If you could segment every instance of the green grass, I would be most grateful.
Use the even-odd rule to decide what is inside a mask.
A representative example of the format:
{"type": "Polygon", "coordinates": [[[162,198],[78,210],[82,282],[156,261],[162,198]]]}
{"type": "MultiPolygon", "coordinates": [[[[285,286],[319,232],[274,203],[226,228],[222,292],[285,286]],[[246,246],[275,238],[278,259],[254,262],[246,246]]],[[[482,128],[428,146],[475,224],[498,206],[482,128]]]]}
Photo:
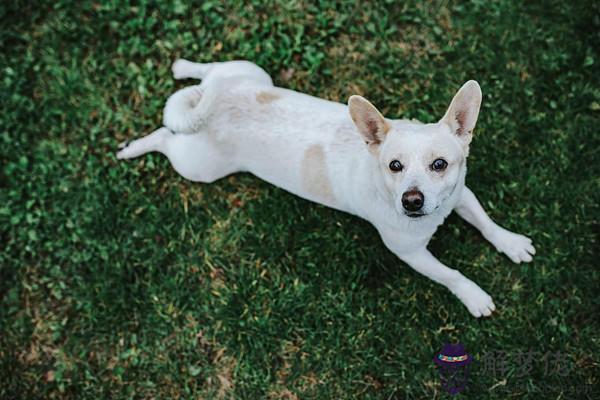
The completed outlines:
{"type": "Polygon", "coordinates": [[[577,387],[597,391],[600,384],[599,254],[600,210],[600,8],[597,1],[489,1],[380,4],[329,3],[321,8],[313,4],[208,2],[192,6],[181,0],[171,7],[113,2],[3,2],[0,6],[0,248],[0,399],[89,398],[389,399],[446,397],[431,359],[444,341],[461,341],[476,358],[497,350],[513,353],[530,350],[567,354],[574,369],[565,377],[545,372],[540,360],[525,377],[518,376],[514,362],[498,377],[475,365],[466,398],[594,398],[593,392],[574,394],[577,387]],[[116,162],[116,143],[146,134],[160,125],[163,101],[181,85],[170,77],[170,63],[180,56],[200,61],[250,59],[271,72],[278,85],[343,102],[353,93],[368,96],[389,118],[439,119],[462,81],[478,79],[485,97],[469,161],[468,183],[498,223],[533,238],[539,253],[531,265],[513,265],[462,220],[452,215],[435,236],[429,248],[444,262],[472,278],[494,297],[499,310],[489,319],[475,320],[449,291],[414,272],[388,251],[368,222],[302,200],[248,175],[236,175],[210,185],[192,184],[177,175],[163,156],[152,154],[130,162],[116,162]]]}

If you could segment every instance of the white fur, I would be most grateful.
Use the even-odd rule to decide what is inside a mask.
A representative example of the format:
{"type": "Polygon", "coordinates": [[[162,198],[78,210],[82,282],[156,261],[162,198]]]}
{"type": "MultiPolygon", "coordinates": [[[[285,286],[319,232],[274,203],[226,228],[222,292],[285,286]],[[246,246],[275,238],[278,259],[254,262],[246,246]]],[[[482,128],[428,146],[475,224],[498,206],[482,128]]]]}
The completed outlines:
{"type": "Polygon", "coordinates": [[[436,124],[423,124],[413,121],[385,119],[371,103],[358,96],[351,97],[350,107],[274,86],[268,74],[258,66],[247,61],[201,64],[178,59],[172,67],[175,78],[201,78],[203,83],[177,91],[167,102],[164,112],[164,127],[124,147],[116,156],[120,159],[133,158],[153,150],[166,155],[179,174],[193,181],[210,182],[239,171],[247,171],[273,184],[300,196],[364,218],[376,227],[387,247],[418,272],[446,286],[460,299],[475,317],[488,316],[495,308],[493,301],[481,288],[458,272],[443,265],[426,248],[431,236],[452,210],[479,229],[494,246],[515,262],[530,262],[535,251],[530,239],[503,229],[491,220],[470,190],[465,187],[466,159],[481,100],[479,85],[474,81],[467,82],[456,95],[444,117],[436,124]],[[424,195],[423,216],[416,218],[409,217],[401,202],[403,193],[417,188],[424,195]],[[445,158],[449,165],[442,174],[430,168],[434,158],[445,158]],[[389,161],[396,159],[405,167],[401,172],[390,172],[389,161]]]}

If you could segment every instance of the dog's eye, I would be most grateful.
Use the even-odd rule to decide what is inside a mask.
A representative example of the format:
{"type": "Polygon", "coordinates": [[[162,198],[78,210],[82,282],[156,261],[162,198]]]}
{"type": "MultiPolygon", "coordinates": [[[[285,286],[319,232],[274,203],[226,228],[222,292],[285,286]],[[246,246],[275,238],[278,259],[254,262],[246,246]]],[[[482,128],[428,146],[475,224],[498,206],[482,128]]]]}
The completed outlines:
{"type": "Polygon", "coordinates": [[[447,161],[443,160],[445,159],[437,158],[439,159],[434,160],[432,164],[431,165],[431,169],[435,171],[441,171],[445,170],[448,165],[447,161]]]}
{"type": "Polygon", "coordinates": [[[402,171],[403,167],[403,165],[397,160],[392,160],[389,165],[390,170],[391,170],[394,172],[398,172],[402,171]]]}

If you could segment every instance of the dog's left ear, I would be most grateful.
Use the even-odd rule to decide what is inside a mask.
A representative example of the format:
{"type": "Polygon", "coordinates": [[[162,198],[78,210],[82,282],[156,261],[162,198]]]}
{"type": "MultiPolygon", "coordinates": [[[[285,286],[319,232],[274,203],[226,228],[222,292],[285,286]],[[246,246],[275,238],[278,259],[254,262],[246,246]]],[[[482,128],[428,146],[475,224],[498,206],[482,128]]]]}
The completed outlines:
{"type": "Polygon", "coordinates": [[[475,80],[470,80],[463,85],[454,97],[445,115],[440,121],[447,124],[451,128],[452,132],[462,140],[465,146],[468,146],[472,139],[472,134],[475,127],[482,99],[482,93],[479,85],[475,80]]]}
{"type": "Polygon", "coordinates": [[[349,99],[348,103],[350,115],[354,123],[365,141],[370,148],[376,148],[385,138],[385,136],[389,130],[389,126],[380,112],[369,101],[362,97],[357,95],[353,95],[349,99]]]}

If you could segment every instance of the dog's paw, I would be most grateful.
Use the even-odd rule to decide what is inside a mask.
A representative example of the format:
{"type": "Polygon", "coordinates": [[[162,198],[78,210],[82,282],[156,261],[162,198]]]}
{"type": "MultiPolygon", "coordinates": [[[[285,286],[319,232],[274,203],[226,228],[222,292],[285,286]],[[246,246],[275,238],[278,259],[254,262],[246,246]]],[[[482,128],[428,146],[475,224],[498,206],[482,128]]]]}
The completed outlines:
{"type": "Polygon", "coordinates": [[[184,79],[189,77],[190,68],[193,63],[187,60],[183,59],[178,59],[173,63],[171,68],[173,75],[174,79],[184,79]]]}
{"type": "Polygon", "coordinates": [[[123,147],[119,147],[120,149],[121,150],[116,153],[116,158],[120,160],[130,158],[130,150],[127,146],[127,144],[126,143],[123,147]]]}
{"type": "Polygon", "coordinates": [[[507,255],[513,262],[518,264],[522,262],[531,262],[536,251],[531,239],[523,235],[517,234],[501,228],[499,228],[492,236],[490,240],[497,250],[507,255]]]}
{"type": "Polygon", "coordinates": [[[132,140],[134,141],[127,141],[121,142],[118,146],[119,150],[116,154],[116,158],[119,160],[127,159],[136,157],[138,155],[139,151],[136,154],[136,140],[132,140]]]}
{"type": "Polygon", "coordinates": [[[451,290],[463,303],[474,317],[478,318],[482,316],[490,316],[496,308],[491,297],[476,284],[468,279],[462,278],[451,290]]]}

